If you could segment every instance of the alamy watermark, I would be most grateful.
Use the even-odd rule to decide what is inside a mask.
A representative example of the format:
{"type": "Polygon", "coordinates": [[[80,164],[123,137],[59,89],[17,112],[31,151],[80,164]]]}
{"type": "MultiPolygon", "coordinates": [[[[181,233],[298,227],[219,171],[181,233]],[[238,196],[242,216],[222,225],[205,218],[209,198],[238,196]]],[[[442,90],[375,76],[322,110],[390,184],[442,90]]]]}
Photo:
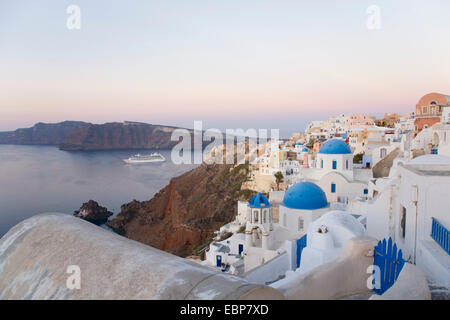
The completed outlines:
{"type": "Polygon", "coordinates": [[[381,287],[381,270],[379,266],[375,265],[371,265],[367,268],[366,272],[371,275],[368,277],[367,282],[367,288],[371,290],[376,289],[380,289],[381,287]]]}
{"type": "Polygon", "coordinates": [[[380,30],[381,28],[381,9],[379,6],[375,5],[371,5],[366,9],[366,13],[368,16],[366,22],[366,27],[370,30],[380,30]]]}
{"type": "Polygon", "coordinates": [[[81,8],[77,5],[69,5],[66,10],[66,13],[70,16],[67,18],[66,25],[69,30],[80,30],[81,28],[81,8]]]}
{"type": "Polygon", "coordinates": [[[242,129],[226,129],[224,134],[218,129],[208,129],[204,131],[202,121],[194,121],[194,130],[180,129],[174,130],[171,136],[171,141],[180,141],[172,150],[171,155],[172,161],[176,164],[200,164],[204,162],[208,164],[242,164],[247,162],[251,162],[257,157],[258,153],[265,145],[270,144],[270,151],[278,151],[279,135],[279,129],[270,129],[270,139],[269,138],[267,129],[256,129],[252,128],[245,131],[242,129]],[[204,143],[208,143],[206,147],[204,143]]]}
{"type": "Polygon", "coordinates": [[[71,290],[77,289],[77,290],[81,289],[81,270],[79,266],[77,265],[69,265],[67,268],[66,273],[71,275],[67,278],[66,283],[66,287],[71,290]]]}

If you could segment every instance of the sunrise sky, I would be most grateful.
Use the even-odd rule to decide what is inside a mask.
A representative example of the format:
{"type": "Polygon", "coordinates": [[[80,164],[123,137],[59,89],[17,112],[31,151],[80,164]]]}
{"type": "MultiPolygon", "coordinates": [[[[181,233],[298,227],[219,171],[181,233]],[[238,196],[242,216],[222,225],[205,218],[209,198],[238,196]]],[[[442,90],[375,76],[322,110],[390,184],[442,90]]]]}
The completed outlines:
{"type": "Polygon", "coordinates": [[[325,1],[243,0],[123,1],[81,0],[61,1],[47,0],[0,0],[0,131],[30,126],[37,122],[56,122],[66,120],[80,120],[98,123],[128,120],[191,127],[194,120],[203,120],[206,127],[231,128],[280,128],[284,134],[302,130],[307,122],[340,113],[367,113],[379,116],[386,112],[411,113],[420,97],[429,92],[450,93],[450,0],[370,0],[325,1]],[[70,30],[66,27],[67,7],[73,3],[81,8],[81,30],[70,30]],[[381,10],[381,30],[369,30],[366,25],[369,5],[378,5],[381,10]]]}

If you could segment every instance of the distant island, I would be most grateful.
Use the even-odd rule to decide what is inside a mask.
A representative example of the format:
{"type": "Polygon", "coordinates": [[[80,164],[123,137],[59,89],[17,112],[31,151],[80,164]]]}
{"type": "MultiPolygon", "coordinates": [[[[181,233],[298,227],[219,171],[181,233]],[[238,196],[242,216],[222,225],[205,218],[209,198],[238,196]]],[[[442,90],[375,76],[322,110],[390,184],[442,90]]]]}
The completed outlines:
{"type": "Polygon", "coordinates": [[[65,121],[58,123],[38,123],[30,128],[23,128],[7,132],[0,132],[0,144],[27,145],[53,145],[57,146],[62,150],[72,151],[105,150],[136,149],[170,149],[179,142],[170,140],[171,134],[177,127],[168,126],[126,121],[122,123],[117,122],[101,124],[95,124],[79,121],[65,121]]]}

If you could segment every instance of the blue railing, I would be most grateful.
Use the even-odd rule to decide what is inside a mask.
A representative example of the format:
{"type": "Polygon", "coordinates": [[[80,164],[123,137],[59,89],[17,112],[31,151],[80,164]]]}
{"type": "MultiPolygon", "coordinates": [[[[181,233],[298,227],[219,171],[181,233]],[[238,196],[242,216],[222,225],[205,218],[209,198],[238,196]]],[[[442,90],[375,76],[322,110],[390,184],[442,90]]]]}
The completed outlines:
{"type": "Polygon", "coordinates": [[[433,218],[432,219],[432,225],[431,236],[436,242],[438,244],[443,248],[446,253],[450,255],[450,232],[440,223],[439,223],[437,219],[433,218]]]}

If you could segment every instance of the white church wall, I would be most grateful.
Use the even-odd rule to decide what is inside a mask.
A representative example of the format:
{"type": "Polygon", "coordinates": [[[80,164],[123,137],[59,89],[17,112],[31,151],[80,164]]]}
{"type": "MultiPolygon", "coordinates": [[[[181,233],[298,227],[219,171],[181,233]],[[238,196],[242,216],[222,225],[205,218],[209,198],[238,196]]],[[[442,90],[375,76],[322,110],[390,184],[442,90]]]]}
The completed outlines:
{"type": "Polygon", "coordinates": [[[244,256],[245,272],[247,272],[263,264],[277,256],[279,254],[277,251],[273,250],[264,250],[263,248],[259,247],[250,247],[245,250],[244,256]]]}
{"type": "Polygon", "coordinates": [[[376,196],[376,197],[367,204],[367,232],[368,236],[381,240],[389,235],[389,215],[391,196],[389,187],[387,188],[376,196]]]}
{"type": "Polygon", "coordinates": [[[353,199],[359,197],[364,196],[364,189],[368,188],[366,184],[361,182],[353,182],[348,180],[340,174],[335,172],[330,172],[322,177],[321,179],[316,182],[322,189],[326,194],[328,201],[333,202],[342,201],[348,199],[353,199]],[[336,185],[335,186],[335,192],[332,192],[332,184],[336,185]]]}
{"type": "Polygon", "coordinates": [[[255,268],[246,273],[242,277],[247,281],[260,284],[267,284],[265,283],[276,281],[290,269],[290,260],[287,252],[285,252],[280,255],[276,256],[266,263],[255,268]]]}
{"type": "Polygon", "coordinates": [[[329,207],[321,209],[313,210],[305,210],[293,209],[280,205],[279,222],[280,225],[288,230],[287,235],[288,239],[298,239],[305,233],[309,226],[313,221],[317,219],[325,213],[331,209],[329,207]],[[301,218],[302,222],[299,222],[301,218]]]}

